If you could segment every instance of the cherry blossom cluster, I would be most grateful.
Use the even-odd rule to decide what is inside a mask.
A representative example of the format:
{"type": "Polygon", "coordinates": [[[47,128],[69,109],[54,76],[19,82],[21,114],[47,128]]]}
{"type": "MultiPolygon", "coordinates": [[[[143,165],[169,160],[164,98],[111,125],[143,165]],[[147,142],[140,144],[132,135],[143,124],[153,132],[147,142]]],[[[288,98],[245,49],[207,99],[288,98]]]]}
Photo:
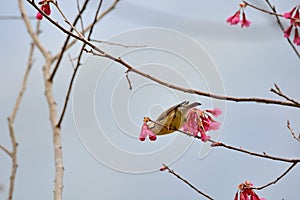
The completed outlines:
{"type": "MultiPolygon", "coordinates": [[[[41,5],[41,9],[45,14],[49,16],[51,13],[50,4],[51,0],[42,0],[37,4],[41,5]]],[[[38,12],[36,15],[36,19],[41,20],[42,20],[43,16],[42,13],[38,12]]]]}
{"type": "Polygon", "coordinates": [[[290,19],[290,25],[284,32],[284,36],[285,38],[289,38],[291,34],[292,30],[293,28],[294,30],[294,37],[293,41],[296,45],[300,46],[300,39],[298,29],[299,26],[300,28],[300,19],[299,15],[300,13],[299,9],[300,5],[296,6],[290,11],[283,14],[283,17],[287,19],[290,19]]]}
{"type": "Polygon", "coordinates": [[[203,142],[205,142],[211,138],[206,134],[207,132],[212,130],[216,130],[220,127],[220,123],[214,120],[212,116],[216,117],[220,115],[222,112],[219,108],[215,108],[212,110],[206,110],[202,111],[202,110],[195,108],[191,108],[188,114],[186,122],[183,124],[182,129],[183,131],[191,134],[195,137],[200,137],[203,142]]]}
{"type": "Polygon", "coordinates": [[[241,183],[238,187],[238,191],[236,192],[234,200],[265,200],[264,198],[260,198],[253,190],[253,184],[248,181],[245,181],[245,183],[241,183]]]}
{"type": "MultiPolygon", "coordinates": [[[[184,122],[180,129],[184,132],[195,137],[201,138],[202,141],[205,142],[211,138],[206,133],[209,131],[213,130],[217,130],[220,126],[221,124],[213,119],[213,115],[215,117],[219,116],[222,112],[219,108],[215,108],[211,110],[206,110],[202,111],[202,110],[195,108],[193,108],[189,110],[187,117],[184,122]]],[[[143,123],[139,138],[143,142],[148,136],[151,141],[155,141],[157,138],[155,133],[149,128],[148,123],[150,121],[151,121],[148,117],[144,117],[143,123]]]]}
{"type": "Polygon", "coordinates": [[[246,15],[244,11],[247,5],[243,3],[239,4],[240,8],[237,10],[235,14],[227,18],[226,22],[232,25],[238,25],[236,24],[240,23],[242,28],[245,27],[249,27],[251,22],[248,19],[247,21],[246,15]],[[242,19],[240,19],[240,17],[242,14],[242,19]]]}

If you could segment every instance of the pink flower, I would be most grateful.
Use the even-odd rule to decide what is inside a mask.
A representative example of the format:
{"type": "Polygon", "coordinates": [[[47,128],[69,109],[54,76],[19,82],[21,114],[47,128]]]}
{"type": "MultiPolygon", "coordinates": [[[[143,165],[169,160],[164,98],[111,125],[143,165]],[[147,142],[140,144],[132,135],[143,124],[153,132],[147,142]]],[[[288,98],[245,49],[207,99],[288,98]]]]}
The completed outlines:
{"type": "Polygon", "coordinates": [[[201,135],[201,140],[204,142],[209,141],[207,140],[211,139],[211,137],[206,135],[205,132],[202,132],[201,135]]]}
{"type": "Polygon", "coordinates": [[[242,29],[245,25],[245,27],[249,27],[251,22],[250,21],[246,19],[246,16],[244,12],[242,14],[242,20],[240,21],[242,29]]]}
{"type": "Polygon", "coordinates": [[[220,123],[216,121],[212,121],[209,126],[208,131],[213,130],[218,130],[221,124],[220,123]]]}
{"type": "Polygon", "coordinates": [[[293,42],[297,45],[300,46],[300,36],[299,38],[298,28],[295,28],[294,38],[293,42]]]}
{"type": "Polygon", "coordinates": [[[294,34],[294,36],[293,43],[299,46],[300,46],[300,39],[298,31],[298,25],[300,28],[300,12],[299,10],[300,6],[296,6],[290,11],[283,14],[283,17],[290,19],[290,26],[285,30],[284,31],[284,36],[285,38],[289,38],[291,34],[293,28],[295,29],[294,34]]]}
{"type": "Polygon", "coordinates": [[[222,110],[218,108],[214,108],[213,110],[206,110],[206,112],[208,112],[212,114],[213,116],[217,117],[222,114],[222,110]]]}
{"type": "Polygon", "coordinates": [[[296,26],[300,26],[300,22],[298,21],[300,21],[299,14],[299,9],[297,9],[294,16],[292,17],[295,19],[291,19],[291,23],[295,25],[296,26]]]}
{"type": "Polygon", "coordinates": [[[292,23],[285,31],[284,29],[284,37],[286,38],[290,37],[291,31],[293,27],[292,23]]]}
{"type": "Polygon", "coordinates": [[[213,130],[217,130],[221,124],[213,119],[210,115],[217,116],[221,114],[223,112],[218,108],[216,108],[212,110],[209,110],[203,111],[199,109],[194,108],[189,111],[189,112],[187,116],[187,120],[186,121],[181,128],[182,128],[182,130],[191,134],[195,137],[199,137],[199,135],[201,139],[204,143],[210,139],[210,136],[207,136],[206,132],[213,130]]]}
{"type": "Polygon", "coordinates": [[[287,19],[291,18],[293,13],[294,13],[294,12],[296,8],[295,6],[292,10],[283,14],[283,17],[287,19]]]}
{"type": "Polygon", "coordinates": [[[254,191],[252,188],[253,186],[253,184],[248,181],[245,181],[245,183],[241,183],[238,187],[239,190],[236,192],[234,200],[265,200],[264,198],[260,198],[254,191]]]}
{"type": "Polygon", "coordinates": [[[251,23],[250,21],[246,19],[246,15],[244,11],[247,6],[247,4],[243,3],[242,3],[238,6],[240,6],[239,10],[233,15],[227,18],[226,22],[232,25],[237,25],[235,24],[241,23],[241,27],[243,28],[244,27],[249,27],[251,23]],[[241,11],[242,9],[242,20],[240,20],[241,11]]]}
{"type": "MultiPolygon", "coordinates": [[[[51,13],[50,5],[50,1],[48,0],[42,0],[37,4],[41,5],[41,9],[46,15],[50,15],[51,13]]],[[[38,12],[36,15],[36,17],[38,20],[42,20],[43,16],[42,13],[38,12]]]]}
{"type": "Polygon", "coordinates": [[[232,24],[230,25],[235,25],[239,23],[240,21],[240,10],[238,10],[235,14],[227,18],[226,22],[232,24]]]}
{"type": "Polygon", "coordinates": [[[152,141],[155,141],[156,140],[156,136],[148,126],[147,123],[149,120],[148,118],[144,118],[144,122],[140,133],[139,139],[142,141],[144,141],[148,135],[150,137],[148,138],[152,141]]]}

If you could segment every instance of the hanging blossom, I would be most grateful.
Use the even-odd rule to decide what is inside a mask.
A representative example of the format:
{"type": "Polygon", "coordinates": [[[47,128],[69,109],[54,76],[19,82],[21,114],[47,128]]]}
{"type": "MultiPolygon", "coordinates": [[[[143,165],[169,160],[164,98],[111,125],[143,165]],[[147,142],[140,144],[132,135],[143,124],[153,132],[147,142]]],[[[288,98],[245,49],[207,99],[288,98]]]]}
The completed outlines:
{"type": "Polygon", "coordinates": [[[148,135],[150,137],[148,138],[152,141],[155,141],[156,140],[156,136],[152,131],[147,124],[148,120],[149,121],[151,120],[147,117],[144,117],[143,123],[139,138],[142,141],[144,141],[148,135]]]}
{"type": "Polygon", "coordinates": [[[248,181],[245,181],[245,183],[240,183],[242,184],[238,185],[238,191],[236,192],[234,200],[266,200],[263,198],[261,198],[256,194],[252,188],[253,188],[253,184],[248,181]]]}
{"type": "Polygon", "coordinates": [[[294,43],[299,46],[300,46],[300,39],[298,29],[299,26],[300,28],[300,16],[299,18],[300,12],[300,5],[299,5],[297,6],[296,6],[290,11],[283,14],[282,16],[287,19],[290,19],[290,23],[289,27],[284,30],[284,36],[285,38],[289,38],[291,34],[292,30],[294,30],[294,36],[293,43],[294,43]]]}
{"type": "Polygon", "coordinates": [[[191,134],[195,137],[200,137],[203,142],[205,142],[211,138],[206,133],[209,131],[213,130],[217,130],[220,126],[221,124],[213,119],[212,116],[216,117],[223,113],[222,112],[219,108],[216,108],[212,110],[207,110],[203,111],[199,109],[195,108],[191,108],[193,109],[190,109],[185,123],[183,124],[182,129],[183,131],[191,134]]]}
{"type": "MultiPolygon", "coordinates": [[[[45,14],[49,16],[51,13],[50,4],[51,0],[42,0],[37,4],[41,5],[41,9],[45,14]]],[[[43,16],[42,13],[38,12],[36,15],[36,19],[41,20],[42,20],[43,16]]]]}
{"type": "Polygon", "coordinates": [[[240,6],[239,10],[233,15],[227,18],[226,22],[232,25],[238,25],[236,24],[240,23],[242,28],[245,27],[249,27],[251,23],[248,19],[247,21],[246,15],[244,11],[244,9],[245,9],[247,5],[244,3],[242,3],[238,6],[240,6]],[[242,14],[242,19],[240,19],[240,15],[242,14]]]}

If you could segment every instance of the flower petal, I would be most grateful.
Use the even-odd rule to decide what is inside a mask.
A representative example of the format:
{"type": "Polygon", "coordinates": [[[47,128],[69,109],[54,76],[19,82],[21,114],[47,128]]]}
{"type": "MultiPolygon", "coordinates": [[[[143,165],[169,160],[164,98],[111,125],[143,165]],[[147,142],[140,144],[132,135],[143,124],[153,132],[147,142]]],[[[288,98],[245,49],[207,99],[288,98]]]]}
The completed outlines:
{"type": "Polygon", "coordinates": [[[235,25],[239,23],[240,21],[240,10],[238,10],[235,14],[227,18],[226,22],[232,24],[230,25],[235,25]]]}
{"type": "Polygon", "coordinates": [[[41,20],[42,20],[43,16],[39,11],[36,15],[36,19],[41,20]]]}
{"type": "Polygon", "coordinates": [[[155,141],[157,138],[157,136],[149,129],[148,128],[147,132],[149,136],[149,138],[151,141],[155,141]]]}
{"type": "Polygon", "coordinates": [[[211,110],[206,110],[206,112],[210,113],[214,116],[217,117],[222,114],[222,110],[219,108],[215,108],[211,110]]]}
{"type": "Polygon", "coordinates": [[[291,31],[293,27],[293,25],[291,25],[285,30],[284,31],[284,37],[286,38],[290,37],[291,31]]]}

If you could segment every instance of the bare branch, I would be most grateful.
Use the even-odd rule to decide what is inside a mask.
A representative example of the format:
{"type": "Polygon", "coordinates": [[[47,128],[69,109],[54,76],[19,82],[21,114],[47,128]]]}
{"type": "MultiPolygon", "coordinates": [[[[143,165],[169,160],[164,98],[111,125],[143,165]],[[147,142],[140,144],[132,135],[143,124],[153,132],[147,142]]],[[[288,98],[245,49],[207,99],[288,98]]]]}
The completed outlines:
{"type": "MultiPolygon", "coordinates": [[[[81,31],[84,36],[83,29],[84,31],[84,26],[82,16],[81,10],[79,4],[79,0],[76,0],[78,13],[79,18],[82,31],[81,31]]],[[[73,23],[74,27],[76,24],[73,23]]]]}
{"type": "Polygon", "coordinates": [[[274,156],[269,155],[264,152],[263,154],[253,152],[239,148],[228,145],[221,142],[214,142],[210,145],[213,147],[222,147],[239,152],[244,153],[249,155],[263,158],[268,159],[290,163],[296,163],[300,162],[300,159],[291,159],[285,158],[274,156]]]}
{"type": "MultiPolygon", "coordinates": [[[[27,81],[32,67],[33,61],[33,55],[35,47],[34,41],[33,43],[32,41],[31,45],[28,58],[27,67],[23,77],[21,88],[18,95],[12,112],[10,116],[7,120],[8,120],[8,125],[11,142],[12,147],[12,151],[10,152],[5,148],[1,145],[0,148],[4,151],[11,157],[12,161],[11,171],[9,189],[8,196],[8,200],[11,200],[13,197],[15,182],[16,174],[18,165],[17,162],[17,149],[18,143],[17,143],[13,124],[14,124],[15,119],[25,91],[26,89],[27,81]]],[[[36,33],[34,34],[38,35],[39,31],[39,23],[38,21],[36,28],[36,33]]]]}
{"type": "MultiPolygon", "coordinates": [[[[30,50],[29,55],[29,56],[27,64],[27,68],[24,75],[20,91],[19,90],[19,94],[16,100],[15,105],[13,109],[12,113],[10,117],[11,121],[14,122],[16,115],[18,110],[24,93],[26,89],[27,82],[31,68],[32,68],[33,60],[33,56],[35,44],[32,41],[30,50]]],[[[37,22],[36,32],[39,32],[39,28],[40,22],[37,22]]]]}
{"type": "Polygon", "coordinates": [[[288,174],[288,172],[292,170],[298,163],[298,162],[293,163],[283,174],[282,174],[273,181],[267,184],[260,187],[251,188],[257,190],[261,190],[273,184],[275,184],[286,175],[288,174]]]}
{"type": "MultiPolygon", "coordinates": [[[[58,60],[51,75],[50,80],[54,80],[53,79],[60,63],[63,56],[64,52],[76,43],[77,41],[76,39],[72,40],[69,44],[69,41],[72,36],[70,34],[66,34],[68,35],[63,47],[61,51],[58,55],[57,55],[52,58],[57,59],[58,57],[58,60]]],[[[98,22],[115,8],[117,4],[120,0],[115,0],[110,7],[106,10],[97,18],[97,22],[98,22]]],[[[78,14],[73,24],[75,26],[77,22],[81,16],[89,0],[86,0],[81,10],[81,13],[78,14]]],[[[84,35],[84,33],[90,30],[92,26],[92,24],[91,24],[85,28],[84,31],[81,32],[82,35],[84,35]]],[[[72,31],[74,29],[70,29],[72,33],[72,31]]],[[[29,2],[30,4],[29,0],[27,0],[29,2]]]]}
{"type": "Polygon", "coordinates": [[[11,154],[12,164],[11,169],[10,182],[9,187],[8,200],[12,200],[14,192],[15,181],[18,164],[17,166],[17,148],[18,144],[16,140],[15,134],[13,126],[13,122],[11,118],[6,119],[8,120],[9,131],[12,145],[12,150],[11,154]]]}
{"type": "Polygon", "coordinates": [[[41,52],[42,53],[44,57],[49,57],[49,55],[50,55],[48,51],[43,45],[39,39],[37,33],[34,32],[32,26],[31,26],[29,18],[26,12],[26,10],[24,6],[23,0],[18,0],[19,9],[24,22],[28,32],[32,39],[34,43],[41,52]]]}
{"type": "Polygon", "coordinates": [[[162,85],[170,88],[173,89],[187,93],[194,94],[220,100],[230,101],[237,102],[251,102],[268,104],[272,104],[286,106],[295,107],[300,108],[300,105],[285,101],[282,101],[264,98],[250,97],[249,98],[241,97],[227,96],[214,94],[207,92],[201,91],[199,90],[186,88],[174,85],[154,77],[141,71],[140,71],[127,63],[120,58],[116,58],[112,56],[102,52],[98,53],[95,53],[95,52],[91,50],[86,52],[91,53],[94,55],[105,57],[114,60],[114,61],[119,63],[125,67],[130,71],[140,75],[153,81],[162,85]]]}
{"type": "Polygon", "coordinates": [[[6,153],[6,155],[7,153],[9,157],[10,156],[11,158],[12,154],[6,147],[5,147],[1,145],[0,144],[0,149],[6,153]]]}
{"type": "Polygon", "coordinates": [[[168,172],[176,177],[185,183],[194,190],[200,194],[208,199],[213,200],[213,198],[201,191],[193,185],[187,180],[183,178],[173,170],[170,169],[167,165],[163,164],[163,167],[160,169],[161,171],[168,170],[168,172]]]}
{"type": "Polygon", "coordinates": [[[271,89],[270,91],[276,94],[277,94],[277,95],[282,97],[288,101],[289,101],[297,105],[300,105],[300,103],[297,101],[289,97],[282,92],[278,85],[274,83],[275,89],[271,88],[271,89]]]}
{"type": "MultiPolygon", "coordinates": [[[[72,88],[75,78],[76,75],[79,68],[81,64],[81,58],[85,48],[86,44],[85,43],[83,44],[78,57],[77,64],[72,75],[68,89],[64,104],[64,105],[59,121],[57,125],[59,127],[61,127],[61,124],[65,114],[67,108],[69,97],[71,93],[72,88]]],[[[93,23],[92,22],[93,26],[91,28],[88,36],[88,40],[89,40],[92,34],[93,28],[94,26],[97,22],[97,18],[98,14],[100,11],[101,6],[103,1],[101,0],[100,0],[95,16],[93,23]]]]}
{"type": "MultiPolygon", "coordinates": [[[[54,57],[55,58],[59,57],[50,76],[49,80],[52,81],[53,81],[53,79],[61,62],[61,61],[66,50],[70,39],[71,39],[71,35],[68,34],[63,46],[59,55],[54,57]]],[[[77,15],[73,23],[73,25],[69,32],[71,32],[73,31],[73,27],[77,24],[78,20],[80,19],[83,12],[84,12],[89,1],[90,0],[85,0],[85,1],[81,9],[77,15]]]]}
{"type": "Polygon", "coordinates": [[[126,78],[129,86],[129,90],[132,90],[132,84],[129,77],[129,72],[131,71],[128,70],[124,73],[126,73],[126,78]]]}
{"type": "Polygon", "coordinates": [[[293,138],[297,140],[299,143],[300,141],[300,135],[299,133],[298,138],[296,135],[292,128],[291,128],[289,120],[287,122],[287,127],[290,131],[291,135],[292,133],[293,138]]]}
{"type": "Polygon", "coordinates": [[[126,48],[144,48],[148,46],[144,45],[128,45],[117,43],[110,42],[101,40],[91,39],[90,41],[94,42],[107,44],[110,45],[118,46],[126,48]]]}

